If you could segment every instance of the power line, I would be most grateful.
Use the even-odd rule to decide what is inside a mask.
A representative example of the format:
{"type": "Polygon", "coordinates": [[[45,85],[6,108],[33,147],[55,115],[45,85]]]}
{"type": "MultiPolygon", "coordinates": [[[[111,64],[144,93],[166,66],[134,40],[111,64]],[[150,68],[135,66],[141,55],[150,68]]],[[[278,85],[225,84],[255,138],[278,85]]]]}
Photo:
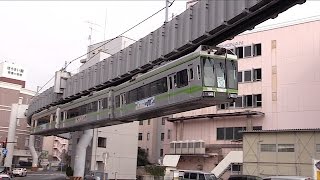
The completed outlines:
{"type": "MultiPolygon", "coordinates": [[[[67,67],[73,62],[83,57],[96,50],[112,41],[117,38],[122,36],[124,34],[130,31],[138,26],[144,22],[151,18],[165,9],[167,8],[165,7],[163,7],[163,8],[159,10],[150,16],[141,21],[137,24],[135,25],[123,32],[119,35],[107,41],[101,45],[90,51],[72,60],[68,63],[65,66],[62,70],[66,70],[67,67]]],[[[54,75],[50,80],[45,83],[38,91],[37,89],[37,94],[56,76],[54,75]]],[[[170,4],[169,6],[170,8],[175,1],[175,0],[173,0],[170,4]]],[[[88,62],[93,58],[91,58],[86,62],[88,62]]]]}
{"type": "MultiPolygon", "coordinates": [[[[64,69],[66,69],[68,66],[69,65],[73,62],[94,51],[107,44],[117,38],[122,36],[124,34],[130,31],[138,26],[144,22],[151,18],[165,9],[167,8],[165,7],[163,7],[163,8],[159,10],[150,16],[145,19],[141,21],[137,24],[128,29],[117,36],[109,40],[101,45],[86,53],[81,56],[78,57],[72,60],[68,63],[64,69]]],[[[176,0],[172,1],[170,5],[168,6],[171,7],[172,5],[175,1],[176,0]]],[[[87,61],[88,62],[90,59],[87,61]]]]}

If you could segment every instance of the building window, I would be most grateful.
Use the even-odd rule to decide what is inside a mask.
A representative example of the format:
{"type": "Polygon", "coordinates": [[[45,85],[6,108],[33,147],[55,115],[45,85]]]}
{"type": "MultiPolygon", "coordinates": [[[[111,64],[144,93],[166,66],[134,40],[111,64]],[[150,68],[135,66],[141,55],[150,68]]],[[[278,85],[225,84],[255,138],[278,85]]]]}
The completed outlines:
{"type": "Polygon", "coordinates": [[[150,133],[147,133],[147,141],[149,141],[150,137],[150,133]]]}
{"type": "Polygon", "coordinates": [[[98,147],[102,148],[106,148],[106,138],[102,137],[98,137],[98,147]]]}
{"type": "Polygon", "coordinates": [[[244,82],[250,82],[251,80],[251,70],[249,71],[244,71],[244,82]]]}
{"type": "Polygon", "coordinates": [[[294,152],[294,144],[278,144],[278,152],[294,152]]]}
{"type": "Polygon", "coordinates": [[[164,141],[164,133],[161,133],[161,141],[164,141]]]}
{"type": "Polygon", "coordinates": [[[276,144],[261,144],[261,152],[276,152],[276,144]]]}
{"type": "Polygon", "coordinates": [[[239,98],[238,96],[236,100],[235,101],[235,107],[240,108],[244,107],[243,106],[243,99],[242,101],[243,97],[241,95],[239,98]]]}
{"type": "Polygon", "coordinates": [[[224,135],[225,137],[224,130],[226,129],[222,128],[217,128],[217,140],[224,140],[224,135]]]}
{"type": "Polygon", "coordinates": [[[252,46],[245,46],[244,49],[244,57],[251,57],[252,55],[252,46]]]}
{"type": "Polygon", "coordinates": [[[242,72],[238,72],[238,76],[237,79],[238,77],[238,82],[243,82],[242,72]]]}
{"type": "Polygon", "coordinates": [[[260,52],[262,51],[261,48],[261,43],[257,44],[254,44],[253,47],[253,52],[254,50],[253,56],[261,56],[262,53],[260,52]]]}
{"type": "Polygon", "coordinates": [[[160,149],[160,157],[163,157],[163,149],[160,149]]]}
{"type": "Polygon", "coordinates": [[[262,95],[260,94],[256,94],[258,95],[254,95],[254,107],[262,107],[262,95]]]}
{"type": "Polygon", "coordinates": [[[231,167],[231,172],[233,173],[237,173],[241,172],[241,165],[239,164],[232,164],[231,167]]]}
{"type": "Polygon", "coordinates": [[[242,139],[242,131],[246,130],[246,128],[244,127],[226,127],[224,128],[217,128],[217,140],[238,140],[242,139]]]}
{"type": "Polygon", "coordinates": [[[236,54],[238,58],[243,58],[243,47],[237,47],[236,50],[236,54]]]}
{"type": "Polygon", "coordinates": [[[245,95],[244,98],[244,103],[245,107],[252,107],[253,105],[253,96],[251,95],[245,95]]]}
{"type": "Polygon", "coordinates": [[[320,144],[316,144],[316,152],[319,153],[320,153],[320,144]]]}
{"type": "Polygon", "coordinates": [[[150,119],[147,120],[148,124],[149,126],[150,124],[150,119]]]}
{"type": "Polygon", "coordinates": [[[253,130],[262,130],[262,126],[253,126],[253,130]]]}
{"type": "Polygon", "coordinates": [[[143,125],[143,121],[139,121],[139,125],[143,125]]]}
{"type": "Polygon", "coordinates": [[[166,117],[163,117],[162,120],[162,125],[165,125],[165,121],[169,118],[166,117]]]}
{"type": "Polygon", "coordinates": [[[169,129],[168,128],[167,139],[171,139],[171,130],[169,129]]]}
{"type": "Polygon", "coordinates": [[[138,136],[138,140],[140,141],[144,140],[143,139],[142,133],[139,133],[138,136]]]}
{"type": "Polygon", "coordinates": [[[257,69],[254,69],[253,72],[253,80],[256,81],[261,81],[262,79],[262,75],[261,68],[257,69]]]}

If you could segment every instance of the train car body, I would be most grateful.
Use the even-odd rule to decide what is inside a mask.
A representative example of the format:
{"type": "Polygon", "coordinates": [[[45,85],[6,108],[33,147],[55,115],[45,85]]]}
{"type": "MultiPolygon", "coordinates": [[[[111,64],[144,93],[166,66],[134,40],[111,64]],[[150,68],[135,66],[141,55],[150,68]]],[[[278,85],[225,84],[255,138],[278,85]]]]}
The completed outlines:
{"type": "Polygon", "coordinates": [[[200,46],[196,51],[173,61],[169,62],[143,74],[140,74],[134,77],[128,82],[96,92],[68,103],[53,107],[32,116],[33,134],[55,134],[111,125],[143,120],[147,119],[215,105],[233,101],[237,96],[238,91],[237,78],[238,69],[236,56],[230,51],[224,49],[214,48],[206,46],[200,46]]]}

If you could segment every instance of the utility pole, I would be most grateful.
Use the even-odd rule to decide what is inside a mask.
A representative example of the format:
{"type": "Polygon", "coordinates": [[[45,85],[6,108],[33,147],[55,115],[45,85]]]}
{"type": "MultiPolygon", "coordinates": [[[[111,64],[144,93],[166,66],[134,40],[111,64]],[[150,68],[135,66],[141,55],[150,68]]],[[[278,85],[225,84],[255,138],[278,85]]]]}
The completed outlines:
{"type": "Polygon", "coordinates": [[[169,11],[168,13],[169,4],[169,0],[164,0],[166,1],[166,5],[165,18],[165,23],[169,22],[168,21],[168,17],[169,11]]]}

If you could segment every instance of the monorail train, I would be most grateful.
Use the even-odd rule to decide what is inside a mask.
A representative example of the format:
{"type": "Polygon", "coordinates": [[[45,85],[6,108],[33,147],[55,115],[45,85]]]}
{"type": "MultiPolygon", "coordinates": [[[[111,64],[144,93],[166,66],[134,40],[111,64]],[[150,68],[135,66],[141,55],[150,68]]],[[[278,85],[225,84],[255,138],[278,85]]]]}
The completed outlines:
{"type": "Polygon", "coordinates": [[[167,63],[141,75],[136,76],[129,81],[117,86],[101,90],[67,103],[52,107],[48,109],[32,115],[32,120],[33,134],[37,134],[50,135],[112,125],[147,119],[210,106],[233,101],[237,97],[238,89],[237,76],[238,72],[237,57],[231,51],[220,48],[214,48],[207,46],[200,46],[196,51],[178,59],[167,63]]]}

